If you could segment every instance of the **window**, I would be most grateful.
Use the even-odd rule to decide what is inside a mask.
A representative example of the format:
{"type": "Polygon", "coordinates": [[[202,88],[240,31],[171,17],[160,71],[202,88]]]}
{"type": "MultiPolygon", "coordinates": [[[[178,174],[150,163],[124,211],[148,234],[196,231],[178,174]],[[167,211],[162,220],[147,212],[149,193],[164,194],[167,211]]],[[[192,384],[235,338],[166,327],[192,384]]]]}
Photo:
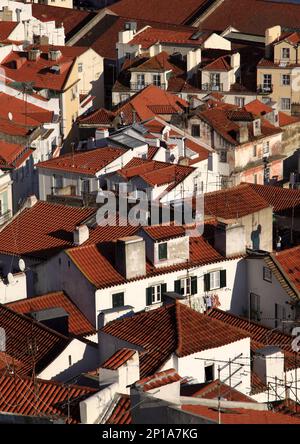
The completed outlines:
{"type": "Polygon", "coordinates": [[[263,90],[267,92],[272,90],[272,75],[270,74],[264,74],[263,77],[263,90]]]}
{"type": "Polygon", "coordinates": [[[269,141],[267,141],[263,143],[263,154],[269,154],[270,150],[270,145],[269,141]]]}
{"type": "Polygon", "coordinates": [[[290,48],[282,48],[282,59],[290,59],[290,48]]]}
{"type": "Polygon", "coordinates": [[[83,71],[83,63],[78,63],[78,73],[82,73],[83,71]]]}
{"type": "Polygon", "coordinates": [[[149,306],[153,304],[161,302],[162,298],[162,297],[167,290],[167,285],[165,284],[159,284],[150,287],[146,289],[146,305],[149,306]]]}
{"type": "Polygon", "coordinates": [[[254,184],[258,184],[258,175],[256,174],[254,174],[253,178],[253,182],[254,184]]]}
{"type": "Polygon", "coordinates": [[[272,273],[270,269],[266,267],[263,267],[263,279],[268,282],[271,283],[272,281],[272,273]]]}
{"type": "Polygon", "coordinates": [[[138,74],[137,77],[137,88],[139,89],[143,89],[145,86],[145,78],[144,74],[138,74]]]}
{"type": "Polygon", "coordinates": [[[220,74],[218,73],[211,73],[210,75],[210,79],[211,89],[215,90],[219,90],[220,86],[220,74]]]}
{"type": "Polygon", "coordinates": [[[290,75],[285,75],[287,74],[283,75],[282,74],[281,80],[282,86],[289,86],[291,82],[290,81],[290,75]]]}
{"type": "Polygon", "coordinates": [[[212,364],[210,365],[206,365],[204,369],[205,371],[205,381],[206,383],[210,382],[214,380],[214,365],[212,364]]]}
{"type": "Polygon", "coordinates": [[[153,77],[153,85],[160,87],[161,85],[161,75],[159,74],[154,74],[153,77]]]}
{"type": "Polygon", "coordinates": [[[290,98],[281,98],[281,109],[284,110],[290,110],[291,106],[291,102],[290,98]]]}
{"type": "Polygon", "coordinates": [[[250,293],[250,320],[259,321],[260,321],[260,296],[256,294],[252,293],[250,293]]]}
{"type": "Polygon", "coordinates": [[[221,152],[220,150],[220,162],[225,163],[227,163],[227,151],[222,150],[221,152]]]}
{"type": "Polygon", "coordinates": [[[213,171],[213,157],[211,153],[210,152],[208,159],[208,171],[213,171]]]}
{"type": "Polygon", "coordinates": [[[190,276],[192,277],[188,277],[177,280],[174,284],[174,292],[178,294],[184,296],[194,295],[197,294],[198,290],[197,284],[198,280],[197,276],[190,276]]]}
{"type": "Polygon", "coordinates": [[[281,325],[283,328],[284,330],[284,324],[281,322],[284,321],[286,318],[286,312],[285,307],[281,305],[276,303],[275,306],[275,318],[274,327],[277,328],[281,325]]]}
{"type": "Polygon", "coordinates": [[[72,356],[70,355],[68,356],[69,366],[73,365],[72,364],[72,356]]]}
{"type": "Polygon", "coordinates": [[[235,105],[239,107],[244,107],[245,105],[245,98],[243,97],[235,97],[235,105]]]}
{"type": "Polygon", "coordinates": [[[218,270],[220,271],[216,271],[208,273],[204,276],[204,291],[209,291],[227,287],[226,286],[226,280],[227,282],[226,275],[226,270],[218,270]]]}
{"type": "Polygon", "coordinates": [[[168,256],[168,251],[167,246],[168,246],[166,242],[158,245],[158,252],[159,260],[167,260],[168,256]]]}
{"type": "Polygon", "coordinates": [[[198,124],[192,124],[191,129],[191,134],[193,137],[198,138],[200,137],[200,125],[198,124]]]}
{"type": "Polygon", "coordinates": [[[112,295],[112,304],[113,308],[122,307],[124,306],[124,292],[120,292],[112,295]]]}
{"type": "Polygon", "coordinates": [[[253,157],[257,157],[257,145],[254,145],[253,148],[253,157]]]}

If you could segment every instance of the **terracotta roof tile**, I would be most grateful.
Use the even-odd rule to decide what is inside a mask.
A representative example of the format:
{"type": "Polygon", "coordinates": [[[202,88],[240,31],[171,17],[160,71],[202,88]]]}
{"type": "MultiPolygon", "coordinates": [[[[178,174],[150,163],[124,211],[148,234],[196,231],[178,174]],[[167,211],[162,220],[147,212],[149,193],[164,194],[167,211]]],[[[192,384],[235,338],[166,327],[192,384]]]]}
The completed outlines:
{"type": "Polygon", "coordinates": [[[59,418],[70,424],[80,422],[79,403],[96,392],[96,390],[90,388],[73,385],[66,385],[56,382],[37,379],[34,384],[33,378],[25,377],[20,377],[18,373],[11,375],[3,372],[0,376],[0,390],[1,394],[0,401],[0,411],[13,414],[31,416],[45,416],[55,419],[59,418]],[[70,415],[68,420],[68,401],[70,406],[70,415]]]}
{"type": "Polygon", "coordinates": [[[129,360],[131,359],[136,352],[136,350],[123,348],[119,350],[115,353],[103,363],[101,364],[101,368],[109,369],[112,370],[116,370],[123,365],[129,360]]]}
{"type": "Polygon", "coordinates": [[[139,380],[139,381],[135,382],[135,387],[144,391],[145,392],[162,387],[166,385],[171,384],[175,382],[180,382],[181,378],[178,374],[175,369],[170,369],[168,370],[162,371],[155,374],[139,380]]]}
{"type": "Polygon", "coordinates": [[[259,196],[266,201],[269,205],[273,207],[274,212],[278,212],[293,208],[300,206],[300,190],[296,190],[277,187],[269,185],[247,184],[247,187],[252,189],[259,196]]]}
{"type": "Polygon", "coordinates": [[[224,399],[232,401],[257,403],[254,400],[235,389],[230,387],[217,379],[213,381],[208,383],[196,384],[192,384],[182,385],[180,392],[181,396],[190,396],[199,398],[212,399],[216,399],[220,396],[224,399]]]}
{"type": "Polygon", "coordinates": [[[183,226],[169,225],[159,225],[153,226],[155,225],[147,227],[143,227],[143,231],[149,235],[153,240],[158,241],[167,240],[173,238],[186,236],[186,232],[183,226]]]}
{"type": "Polygon", "coordinates": [[[101,331],[107,334],[144,348],[145,352],[140,353],[140,373],[142,377],[149,376],[160,370],[161,366],[169,359],[172,354],[182,357],[195,353],[213,348],[220,347],[224,345],[244,339],[248,336],[239,330],[218,321],[212,322],[210,317],[195,311],[180,303],[176,302],[175,304],[166,306],[150,311],[137,314],[130,317],[108,323],[101,331]]]}
{"type": "Polygon", "coordinates": [[[121,394],[117,395],[116,399],[114,402],[114,407],[112,412],[109,417],[106,421],[105,423],[108,424],[132,424],[131,409],[131,400],[129,395],[121,394]]]}
{"type": "Polygon", "coordinates": [[[95,330],[93,326],[72,301],[62,292],[55,292],[20,300],[7,304],[12,310],[18,313],[27,314],[31,312],[53,308],[62,308],[69,314],[69,333],[76,335],[85,335],[95,333],[95,330]]]}
{"type": "Polygon", "coordinates": [[[228,71],[232,70],[232,68],[230,62],[230,56],[223,56],[216,59],[210,63],[204,66],[203,70],[206,70],[211,71],[209,70],[216,71],[228,71]]]}
{"type": "Polygon", "coordinates": [[[6,21],[1,21],[0,34],[0,40],[4,40],[9,39],[10,35],[18,25],[18,22],[6,21]]]}
{"type": "Polygon", "coordinates": [[[239,186],[224,190],[208,193],[205,194],[204,201],[204,211],[206,215],[227,219],[236,219],[259,211],[269,207],[269,203],[252,189],[248,184],[241,184],[239,186]]]}
{"type": "Polygon", "coordinates": [[[98,108],[100,109],[94,110],[81,116],[77,119],[77,122],[81,125],[106,125],[110,126],[116,115],[112,112],[103,108],[98,108]]]}
{"type": "Polygon", "coordinates": [[[102,148],[93,149],[88,151],[69,153],[37,164],[38,168],[71,172],[85,174],[94,175],[102,169],[108,166],[108,165],[126,152],[125,148],[102,147],[102,148]]]}
{"type": "Polygon", "coordinates": [[[300,246],[299,246],[289,249],[276,253],[276,255],[273,255],[273,260],[280,265],[281,269],[283,270],[289,281],[293,284],[296,289],[300,292],[300,246]]]}

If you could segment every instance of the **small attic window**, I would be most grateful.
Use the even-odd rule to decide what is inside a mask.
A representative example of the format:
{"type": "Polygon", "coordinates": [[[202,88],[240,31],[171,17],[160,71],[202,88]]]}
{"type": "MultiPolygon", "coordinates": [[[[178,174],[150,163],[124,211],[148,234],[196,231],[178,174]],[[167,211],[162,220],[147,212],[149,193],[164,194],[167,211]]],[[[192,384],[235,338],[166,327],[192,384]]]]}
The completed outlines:
{"type": "Polygon", "coordinates": [[[168,246],[167,242],[165,242],[158,245],[158,252],[159,260],[167,260],[168,256],[168,246]]]}

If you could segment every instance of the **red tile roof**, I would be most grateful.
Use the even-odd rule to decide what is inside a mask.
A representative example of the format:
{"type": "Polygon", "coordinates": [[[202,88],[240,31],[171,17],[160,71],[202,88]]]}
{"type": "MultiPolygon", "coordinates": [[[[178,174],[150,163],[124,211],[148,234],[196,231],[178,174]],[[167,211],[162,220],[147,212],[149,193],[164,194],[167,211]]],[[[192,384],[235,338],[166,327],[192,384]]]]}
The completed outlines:
{"type": "Polygon", "coordinates": [[[103,363],[101,364],[101,368],[103,368],[111,370],[116,370],[120,367],[124,365],[127,361],[131,359],[136,352],[136,350],[123,348],[119,350],[115,353],[103,363]]]}
{"type": "MultiPolygon", "coordinates": [[[[253,101],[244,106],[244,109],[256,115],[261,116],[271,113],[274,111],[272,108],[265,104],[260,101],[260,100],[257,99],[253,101]]],[[[281,127],[295,124],[300,122],[300,119],[297,117],[291,116],[282,112],[278,112],[279,122],[279,126],[281,127]]]]}
{"type": "Polygon", "coordinates": [[[238,2],[233,0],[224,0],[220,5],[207,16],[201,23],[202,28],[220,31],[224,31],[227,27],[231,26],[242,32],[264,36],[266,28],[279,24],[283,27],[299,28],[298,16],[299,18],[300,5],[296,3],[279,1],[273,1],[270,5],[270,1],[260,0],[238,0],[238,2]],[[255,10],[255,14],[248,13],[255,10]]]}
{"type": "Polygon", "coordinates": [[[82,174],[94,175],[101,170],[106,167],[112,162],[121,156],[126,152],[125,148],[102,147],[102,148],[93,149],[88,151],[69,153],[37,164],[38,168],[63,171],[82,174]]]}
{"type": "Polygon", "coordinates": [[[296,190],[266,185],[250,184],[250,183],[246,186],[255,192],[259,196],[263,199],[271,206],[274,208],[274,212],[282,211],[300,206],[300,190],[296,190]]]}
{"type": "Polygon", "coordinates": [[[256,403],[257,402],[237,390],[236,390],[221,382],[217,378],[217,380],[207,383],[186,385],[183,385],[180,392],[181,396],[190,396],[199,398],[212,399],[218,399],[219,396],[221,396],[223,400],[226,399],[231,401],[244,402],[256,403]]]}
{"type": "Polygon", "coordinates": [[[1,21],[0,34],[0,40],[4,40],[9,39],[10,35],[18,25],[18,22],[6,21],[1,21]]]}
{"type": "Polygon", "coordinates": [[[62,292],[55,292],[20,300],[7,304],[5,304],[14,311],[25,315],[31,312],[43,310],[51,308],[62,308],[69,314],[69,332],[74,335],[86,335],[95,333],[95,329],[89,321],[67,295],[62,292]]]}
{"type": "MultiPolygon", "coordinates": [[[[0,167],[5,169],[6,168],[16,168],[22,164],[33,152],[34,150],[27,147],[23,145],[10,143],[0,140],[0,167]]],[[[1,128],[1,122],[0,124],[0,130],[1,128]]]]}
{"type": "Polygon", "coordinates": [[[186,232],[183,226],[169,225],[152,225],[154,226],[143,227],[143,231],[154,240],[157,241],[167,240],[173,238],[186,236],[186,232]]]}
{"type": "Polygon", "coordinates": [[[236,219],[262,210],[270,206],[268,202],[254,191],[248,184],[243,184],[229,189],[208,193],[206,193],[204,199],[204,209],[205,215],[226,219],[236,219]]]}
{"type": "Polygon", "coordinates": [[[210,71],[229,71],[233,69],[231,66],[230,57],[231,56],[223,56],[216,59],[210,63],[204,66],[203,70],[210,71]]]}
{"type": "Polygon", "coordinates": [[[213,323],[211,318],[193,310],[183,304],[176,302],[177,303],[153,310],[136,314],[131,317],[111,322],[104,326],[101,331],[107,334],[141,347],[146,351],[140,353],[140,373],[142,377],[149,376],[160,370],[161,367],[174,353],[179,357],[187,356],[202,351],[223,346],[227,344],[241,340],[248,336],[237,329],[215,320],[213,323]]]}
{"type": "Polygon", "coordinates": [[[163,51],[158,54],[150,58],[141,64],[135,67],[130,68],[130,71],[139,71],[143,72],[150,71],[161,72],[172,71],[174,70],[174,66],[169,60],[169,54],[165,51],[163,51]]]}
{"type": "MultiPolygon", "coordinates": [[[[228,411],[222,409],[221,418],[221,423],[224,424],[300,424],[300,418],[296,418],[286,415],[270,411],[250,410],[252,409],[234,408],[229,407],[228,411]]],[[[182,410],[204,417],[218,423],[219,414],[217,409],[199,405],[182,405],[182,410]]]]}
{"type": "Polygon", "coordinates": [[[16,51],[12,52],[2,61],[1,66],[4,69],[6,77],[16,82],[22,82],[26,81],[30,82],[34,82],[34,88],[42,90],[44,89],[48,89],[60,92],[64,90],[66,82],[73,67],[76,57],[62,55],[58,61],[49,60],[48,53],[41,53],[41,56],[35,61],[28,60],[26,52],[16,51]],[[59,72],[53,70],[50,68],[59,66],[59,72]]]}
{"type": "Polygon", "coordinates": [[[105,125],[110,126],[116,115],[112,112],[103,108],[98,108],[100,109],[94,110],[92,111],[79,117],[77,120],[80,126],[83,125],[93,125],[91,126],[98,125],[105,125]]]}
{"type": "Polygon", "coordinates": [[[34,17],[43,22],[51,21],[55,21],[57,27],[63,24],[67,40],[75,33],[79,30],[95,16],[95,13],[90,12],[76,9],[59,7],[46,5],[44,4],[32,3],[32,13],[34,17]]]}
{"type": "Polygon", "coordinates": [[[170,8],[170,4],[165,0],[150,0],[144,4],[137,0],[121,0],[108,8],[118,15],[134,18],[132,19],[138,19],[154,21],[158,21],[162,23],[185,24],[195,15],[201,14],[198,12],[205,8],[210,3],[206,0],[185,0],[184,6],[180,0],[175,0],[172,4],[172,8],[170,8]]]}
{"type": "Polygon", "coordinates": [[[131,409],[131,400],[129,395],[122,394],[118,394],[115,403],[114,408],[108,419],[107,419],[105,423],[108,424],[132,424],[131,409]]]}
{"type": "Polygon", "coordinates": [[[21,314],[15,312],[7,307],[0,305],[0,325],[5,330],[6,336],[6,353],[21,363],[21,368],[18,372],[24,375],[31,375],[32,371],[32,355],[28,351],[31,345],[36,345],[35,361],[37,374],[45,368],[65,349],[70,342],[68,338],[21,314]]]}
{"type": "Polygon", "coordinates": [[[138,33],[134,37],[129,43],[131,45],[141,45],[143,49],[147,49],[158,42],[163,43],[180,44],[193,46],[199,47],[211,34],[211,32],[206,32],[200,33],[199,37],[195,39],[190,38],[197,33],[197,28],[187,28],[186,30],[182,30],[159,28],[148,27],[143,31],[138,33]]]}
{"type": "Polygon", "coordinates": [[[171,369],[163,371],[154,374],[145,378],[141,379],[134,384],[136,388],[141,390],[145,392],[155,389],[160,388],[166,385],[171,384],[175,382],[179,382],[182,379],[178,374],[175,369],[171,369]]]}
{"type": "Polygon", "coordinates": [[[6,373],[0,374],[0,390],[1,394],[0,401],[0,411],[12,414],[31,416],[43,416],[55,419],[63,419],[67,424],[80,423],[79,403],[96,392],[96,390],[91,388],[74,385],[65,385],[61,383],[39,379],[34,380],[28,377],[21,377],[17,372],[13,375],[6,373]],[[68,402],[70,406],[70,415],[68,418],[68,402]]]}
{"type": "Polygon", "coordinates": [[[285,274],[285,275],[295,288],[300,292],[300,246],[299,246],[279,252],[275,255],[274,253],[273,257],[276,263],[279,263],[279,265],[285,274]]]}
{"type": "MultiPolygon", "coordinates": [[[[91,244],[92,239],[89,240],[88,245],[67,250],[66,253],[87,279],[97,288],[107,288],[127,282],[125,278],[114,268],[113,262],[115,251],[113,242],[111,248],[107,246],[112,238],[113,229],[115,229],[115,239],[136,234],[139,227],[131,227],[99,227],[97,233],[101,231],[103,237],[102,242],[106,241],[106,245],[98,246],[91,244]],[[106,228],[107,235],[106,240],[103,232],[106,228]]],[[[225,260],[212,246],[201,237],[197,238],[190,238],[190,259],[189,266],[192,267],[216,262],[225,260]]],[[[159,275],[185,269],[187,265],[186,263],[163,267],[155,268],[150,262],[146,262],[146,269],[147,277],[159,275]]],[[[139,279],[143,279],[142,275],[139,279]]]]}
{"type": "Polygon", "coordinates": [[[0,250],[2,253],[43,258],[53,255],[62,249],[73,247],[73,232],[77,226],[95,213],[95,208],[81,208],[62,205],[39,201],[32,208],[28,208],[24,210],[8,225],[0,232],[0,250]]]}

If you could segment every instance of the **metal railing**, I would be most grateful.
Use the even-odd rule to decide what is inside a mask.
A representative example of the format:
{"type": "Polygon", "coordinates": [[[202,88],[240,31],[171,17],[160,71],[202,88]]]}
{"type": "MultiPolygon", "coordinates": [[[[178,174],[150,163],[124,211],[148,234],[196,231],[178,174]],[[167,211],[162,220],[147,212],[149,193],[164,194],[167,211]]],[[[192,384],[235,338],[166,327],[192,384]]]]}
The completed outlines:
{"type": "Polygon", "coordinates": [[[223,84],[221,83],[217,84],[211,83],[205,83],[203,84],[202,85],[202,90],[207,91],[223,91],[223,84]]]}
{"type": "Polygon", "coordinates": [[[265,84],[261,84],[257,86],[257,93],[260,94],[268,94],[273,92],[273,85],[265,84]]]}
{"type": "Polygon", "coordinates": [[[133,91],[139,91],[150,85],[153,85],[165,90],[166,88],[166,84],[164,83],[159,84],[153,83],[130,83],[130,89],[133,91]]]}
{"type": "Polygon", "coordinates": [[[12,216],[11,210],[9,210],[0,215],[0,225],[2,225],[6,223],[12,216]]]}

